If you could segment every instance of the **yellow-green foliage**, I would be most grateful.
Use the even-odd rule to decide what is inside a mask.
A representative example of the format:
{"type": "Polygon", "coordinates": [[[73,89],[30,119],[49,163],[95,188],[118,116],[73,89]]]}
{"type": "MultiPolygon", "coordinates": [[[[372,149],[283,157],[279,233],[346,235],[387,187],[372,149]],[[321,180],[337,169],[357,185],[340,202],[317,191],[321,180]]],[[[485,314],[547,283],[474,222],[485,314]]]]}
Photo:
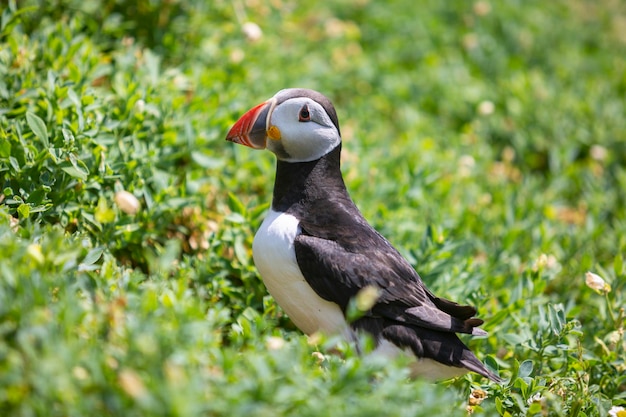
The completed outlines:
{"type": "Polygon", "coordinates": [[[0,416],[402,416],[467,415],[467,406],[477,415],[605,416],[626,405],[624,302],[626,231],[626,10],[620,1],[428,1],[164,0],[98,0],[11,1],[0,8],[0,416]],[[311,341],[297,331],[266,292],[251,261],[251,240],[271,199],[274,163],[271,153],[248,150],[223,141],[229,126],[247,109],[287,86],[319,89],[336,104],[344,137],[343,170],[349,190],[366,217],[404,253],[436,294],[477,306],[490,336],[466,340],[479,356],[508,381],[499,386],[473,375],[437,385],[407,379],[404,363],[363,361],[350,346],[320,337],[311,341]]]}

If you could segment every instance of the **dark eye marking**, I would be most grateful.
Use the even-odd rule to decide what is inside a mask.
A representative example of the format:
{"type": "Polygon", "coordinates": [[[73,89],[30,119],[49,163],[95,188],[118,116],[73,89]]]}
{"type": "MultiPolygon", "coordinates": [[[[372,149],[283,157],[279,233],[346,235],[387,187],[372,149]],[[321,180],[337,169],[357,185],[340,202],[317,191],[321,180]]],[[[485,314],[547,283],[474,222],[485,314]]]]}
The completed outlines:
{"type": "Polygon", "coordinates": [[[311,120],[308,105],[305,104],[300,110],[299,115],[299,121],[302,122],[307,122],[311,120]]]}

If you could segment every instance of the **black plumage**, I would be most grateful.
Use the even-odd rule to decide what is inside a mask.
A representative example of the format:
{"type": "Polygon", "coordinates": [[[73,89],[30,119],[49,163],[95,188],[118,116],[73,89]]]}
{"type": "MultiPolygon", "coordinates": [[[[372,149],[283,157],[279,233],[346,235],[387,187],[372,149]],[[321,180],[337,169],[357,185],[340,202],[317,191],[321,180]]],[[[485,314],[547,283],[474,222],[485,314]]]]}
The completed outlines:
{"type": "Polygon", "coordinates": [[[297,163],[278,161],[272,208],[291,214],[299,219],[302,232],[294,241],[297,262],[304,277],[320,297],[337,303],[345,313],[350,300],[365,286],[372,285],[380,290],[379,297],[370,312],[353,324],[355,328],[371,333],[376,341],[385,338],[399,346],[409,348],[419,357],[426,357],[451,366],[467,368],[498,382],[498,377],[486,368],[454,333],[487,334],[477,327],[484,322],[473,317],[477,309],[434,296],[425,286],[415,270],[387,240],[369,225],[349,196],[340,172],[340,145],[334,150],[317,161],[297,163]]]}

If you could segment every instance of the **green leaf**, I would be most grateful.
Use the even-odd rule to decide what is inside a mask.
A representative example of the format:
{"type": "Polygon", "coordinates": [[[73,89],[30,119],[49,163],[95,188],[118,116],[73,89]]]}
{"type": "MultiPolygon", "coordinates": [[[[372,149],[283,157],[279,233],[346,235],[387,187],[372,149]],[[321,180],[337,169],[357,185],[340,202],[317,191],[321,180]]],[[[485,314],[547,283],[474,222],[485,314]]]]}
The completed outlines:
{"type": "Polygon", "coordinates": [[[561,305],[553,305],[551,304],[548,306],[549,310],[550,325],[553,332],[556,335],[560,334],[565,324],[565,318],[563,310],[561,305]]]}
{"type": "Polygon", "coordinates": [[[19,21],[18,17],[23,14],[27,14],[31,12],[35,11],[41,6],[30,6],[28,7],[24,7],[20,9],[14,11],[7,7],[3,12],[0,21],[0,31],[2,31],[2,34],[8,33],[9,27],[19,21]]]}
{"type": "Polygon", "coordinates": [[[156,270],[158,270],[162,273],[167,273],[176,267],[176,261],[180,255],[181,249],[181,241],[172,239],[167,241],[164,247],[159,250],[158,256],[155,260],[155,264],[151,266],[156,270]]]}
{"type": "Polygon", "coordinates": [[[528,407],[527,415],[533,415],[540,414],[542,410],[542,406],[541,401],[533,401],[530,405],[529,409],[528,407]]]}
{"type": "Polygon", "coordinates": [[[104,251],[104,247],[97,247],[90,250],[82,261],[81,263],[87,265],[91,265],[95,263],[99,260],[102,255],[104,251]]]}
{"type": "Polygon", "coordinates": [[[224,165],[224,160],[212,157],[209,156],[199,151],[191,151],[191,157],[193,161],[203,168],[214,169],[218,168],[224,165]]]}
{"type": "Polygon", "coordinates": [[[67,161],[63,161],[60,165],[61,169],[69,175],[75,178],[80,179],[84,181],[88,179],[88,173],[89,173],[87,169],[82,167],[78,164],[67,161]]]}
{"type": "Polygon", "coordinates": [[[489,355],[484,358],[484,360],[485,364],[494,371],[498,369],[498,365],[496,361],[493,356],[489,355]]]}
{"type": "Polygon", "coordinates": [[[63,136],[65,141],[67,145],[73,145],[75,141],[75,138],[71,130],[64,128],[63,127],[62,132],[63,136]]]}
{"type": "Polygon", "coordinates": [[[503,414],[503,410],[504,410],[502,402],[502,399],[498,397],[496,397],[495,400],[495,405],[497,412],[501,415],[503,414]]]}
{"type": "Polygon", "coordinates": [[[10,141],[5,138],[0,138],[0,157],[3,158],[8,158],[11,154],[11,145],[10,141]]]}
{"type": "Polygon", "coordinates": [[[241,201],[234,193],[230,192],[228,194],[228,198],[229,206],[234,213],[237,213],[243,215],[241,216],[245,216],[246,211],[246,207],[245,206],[241,201]]]}
{"type": "Polygon", "coordinates": [[[96,221],[103,224],[110,223],[115,220],[115,211],[111,209],[107,203],[106,199],[104,197],[100,197],[96,208],[94,216],[96,221]]]}
{"type": "Polygon", "coordinates": [[[20,172],[21,170],[20,164],[16,158],[12,156],[10,156],[9,159],[9,163],[14,170],[16,172],[20,172]]]}
{"type": "Polygon", "coordinates": [[[532,360],[525,360],[520,364],[519,369],[518,376],[521,378],[529,377],[533,370],[534,365],[532,360]]]}
{"type": "Polygon", "coordinates": [[[68,97],[73,104],[78,108],[82,107],[81,106],[81,101],[76,92],[71,88],[69,88],[67,92],[68,96],[68,97]]]}
{"type": "Polygon", "coordinates": [[[224,219],[228,221],[235,224],[244,224],[246,221],[245,217],[238,213],[230,213],[224,219]]]}
{"type": "Polygon", "coordinates": [[[17,211],[20,217],[21,218],[26,219],[29,217],[30,213],[30,206],[27,204],[23,203],[18,206],[17,211]]]}
{"type": "Polygon", "coordinates": [[[26,113],[27,123],[37,138],[39,138],[45,147],[48,149],[49,145],[48,133],[47,128],[44,122],[40,117],[30,111],[26,113]]]}

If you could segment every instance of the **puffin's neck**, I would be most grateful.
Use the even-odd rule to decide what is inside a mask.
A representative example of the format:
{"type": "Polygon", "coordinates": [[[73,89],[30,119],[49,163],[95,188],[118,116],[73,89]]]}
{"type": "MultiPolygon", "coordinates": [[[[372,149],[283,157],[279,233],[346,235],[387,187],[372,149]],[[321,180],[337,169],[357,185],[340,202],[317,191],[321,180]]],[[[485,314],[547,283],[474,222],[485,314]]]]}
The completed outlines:
{"type": "Polygon", "coordinates": [[[302,204],[309,201],[327,197],[330,192],[337,193],[347,193],[340,169],[340,161],[341,143],[336,148],[319,159],[308,162],[287,162],[278,160],[277,165],[273,196],[272,209],[279,211],[286,211],[295,204],[302,204]]]}

